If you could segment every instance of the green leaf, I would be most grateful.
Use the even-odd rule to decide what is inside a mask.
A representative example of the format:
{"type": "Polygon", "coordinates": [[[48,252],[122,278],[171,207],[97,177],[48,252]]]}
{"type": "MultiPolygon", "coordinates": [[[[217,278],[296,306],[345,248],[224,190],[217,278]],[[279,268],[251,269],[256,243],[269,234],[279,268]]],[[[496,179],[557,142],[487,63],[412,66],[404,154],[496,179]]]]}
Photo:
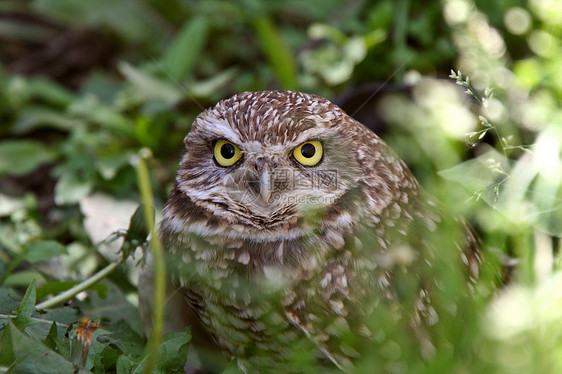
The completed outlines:
{"type": "Polygon", "coordinates": [[[60,324],[68,326],[74,323],[82,317],[82,311],[72,307],[67,306],[51,309],[38,311],[43,319],[51,321],[55,321],[60,324]]]}
{"type": "Polygon", "coordinates": [[[11,331],[9,327],[9,322],[4,327],[2,336],[0,339],[0,366],[10,366],[15,360],[15,356],[13,352],[12,340],[11,331]]]}
{"type": "Polygon", "coordinates": [[[238,360],[236,357],[234,360],[233,358],[225,368],[222,373],[223,374],[242,374],[242,372],[238,367],[238,360]]]}
{"type": "Polygon", "coordinates": [[[145,243],[149,234],[149,230],[146,226],[145,214],[144,209],[148,209],[151,216],[154,216],[154,208],[146,206],[142,204],[137,207],[134,213],[131,217],[128,229],[124,239],[125,240],[123,244],[124,256],[128,255],[128,250],[133,250],[137,247],[145,243]]]}
{"type": "Polygon", "coordinates": [[[60,112],[47,107],[35,106],[28,106],[20,112],[15,120],[13,130],[15,134],[22,134],[27,133],[37,128],[48,127],[60,130],[67,131],[71,130],[76,126],[77,120],[69,118],[60,112]]]}
{"type": "Polygon", "coordinates": [[[87,362],[85,366],[88,370],[92,370],[96,373],[104,373],[108,367],[105,363],[106,354],[109,349],[110,341],[99,341],[98,336],[107,334],[111,334],[111,332],[101,329],[97,329],[92,335],[92,344],[88,351],[87,362]]]}
{"type": "Polygon", "coordinates": [[[506,157],[490,147],[489,151],[474,159],[466,161],[446,170],[439,171],[439,175],[448,180],[459,183],[470,193],[482,192],[481,197],[492,206],[497,198],[493,192],[493,186],[501,182],[508,177],[509,170],[509,165],[506,157]]]}
{"type": "Polygon", "coordinates": [[[43,342],[47,347],[63,356],[64,358],[68,359],[70,356],[70,347],[68,343],[68,340],[64,340],[59,337],[57,323],[53,322],[50,329],[48,334],[43,342]]]}
{"type": "Polygon", "coordinates": [[[127,374],[132,373],[134,368],[137,364],[131,357],[130,355],[124,356],[126,355],[122,355],[118,357],[116,366],[117,372],[117,374],[127,374]]]}
{"type": "Polygon", "coordinates": [[[123,62],[118,65],[119,70],[134,88],[134,95],[138,96],[142,101],[153,100],[162,100],[170,105],[175,103],[181,99],[182,95],[180,90],[166,81],[161,80],[127,63],[123,62]]]}
{"type": "Polygon", "coordinates": [[[192,83],[188,88],[189,93],[196,97],[210,97],[222,88],[238,74],[239,70],[236,68],[230,68],[222,72],[216,74],[211,78],[207,80],[192,83]]]}
{"type": "Polygon", "coordinates": [[[57,156],[57,152],[41,143],[27,140],[13,140],[0,142],[0,177],[4,174],[19,175],[24,175],[33,171],[42,164],[53,161],[57,156]]]}
{"type": "Polygon", "coordinates": [[[57,337],[58,333],[58,329],[56,323],[57,322],[53,322],[45,339],[44,342],[45,345],[53,350],[55,350],[56,346],[55,340],[57,337]]]}
{"type": "Polygon", "coordinates": [[[40,273],[36,271],[32,270],[27,270],[23,271],[18,271],[17,273],[11,274],[5,278],[3,285],[10,286],[25,286],[29,284],[34,281],[41,284],[46,282],[45,277],[40,273]]]}
{"type": "Polygon", "coordinates": [[[77,302],[84,314],[93,317],[98,318],[104,321],[104,327],[114,332],[115,328],[109,328],[115,324],[117,325],[125,323],[129,326],[140,336],[144,335],[144,329],[137,308],[131,304],[121,290],[113,284],[108,282],[102,281],[108,288],[107,297],[103,298],[96,294],[91,293],[87,302],[77,302]]]}
{"type": "Polygon", "coordinates": [[[19,328],[23,330],[25,327],[29,326],[32,322],[31,318],[34,308],[36,301],[36,283],[34,279],[28,288],[19,306],[16,311],[17,317],[13,319],[13,323],[19,328]]]}
{"type": "Polygon", "coordinates": [[[60,107],[64,107],[70,104],[75,98],[74,94],[70,91],[55,83],[54,81],[42,78],[36,78],[29,81],[29,88],[32,95],[43,100],[48,103],[60,107]]]}
{"type": "Polygon", "coordinates": [[[73,373],[73,368],[72,364],[61,356],[42,344],[41,342],[33,339],[23,334],[14,324],[10,322],[9,327],[12,338],[12,343],[16,364],[13,371],[15,373],[25,373],[34,374],[38,373],[47,374],[51,373],[58,374],[73,373]]]}
{"type": "Polygon", "coordinates": [[[92,191],[93,185],[91,181],[85,181],[81,180],[74,174],[65,174],[60,177],[55,186],[55,203],[58,205],[68,205],[77,203],[92,191]]]}
{"type": "Polygon", "coordinates": [[[192,68],[195,62],[199,60],[207,37],[207,22],[205,18],[201,17],[195,17],[185,23],[164,55],[162,61],[164,71],[174,83],[185,78],[192,68]]]}
{"type": "Polygon", "coordinates": [[[130,119],[121,113],[114,107],[101,103],[97,97],[93,96],[86,96],[78,100],[74,101],[68,110],[71,115],[79,117],[92,122],[103,128],[105,128],[121,135],[129,136],[133,136],[133,129],[134,125],[130,119]]]}
{"type": "Polygon", "coordinates": [[[168,334],[163,337],[159,359],[157,364],[160,369],[164,370],[164,372],[176,371],[180,372],[183,371],[187,357],[188,346],[191,339],[191,334],[189,328],[187,328],[182,331],[168,334]]]}
{"type": "Polygon", "coordinates": [[[108,180],[114,179],[120,169],[127,165],[132,153],[128,151],[123,150],[119,150],[118,152],[108,154],[108,152],[100,152],[100,155],[96,155],[95,166],[97,171],[99,172],[103,179],[108,180]]]}
{"type": "Polygon", "coordinates": [[[0,314],[11,314],[19,306],[20,302],[21,295],[11,288],[7,287],[0,287],[0,314]]]}
{"type": "Polygon", "coordinates": [[[47,260],[53,257],[68,253],[66,247],[55,241],[51,240],[44,241],[37,241],[30,244],[28,248],[24,259],[31,263],[36,263],[47,260]]]}
{"type": "MultiPolygon", "coordinates": [[[[162,343],[158,350],[157,370],[153,371],[159,373],[182,372],[186,362],[188,346],[191,339],[191,334],[189,328],[187,328],[180,332],[176,332],[165,335],[162,339],[162,343]]],[[[146,365],[149,352],[147,351],[136,369],[133,373],[142,373],[146,365]]]]}
{"type": "Polygon", "coordinates": [[[296,65],[292,53],[281,37],[278,31],[273,24],[266,17],[259,17],[254,19],[253,24],[262,49],[266,56],[280,82],[282,88],[288,90],[293,89],[297,89],[296,65]]]}

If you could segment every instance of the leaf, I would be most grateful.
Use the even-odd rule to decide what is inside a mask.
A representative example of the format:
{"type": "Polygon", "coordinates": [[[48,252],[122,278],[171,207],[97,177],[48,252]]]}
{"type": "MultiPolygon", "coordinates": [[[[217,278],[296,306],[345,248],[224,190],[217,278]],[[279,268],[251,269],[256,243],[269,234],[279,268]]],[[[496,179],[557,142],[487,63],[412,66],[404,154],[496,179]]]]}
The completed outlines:
{"type": "Polygon", "coordinates": [[[33,312],[36,301],[36,283],[34,279],[28,288],[20,304],[20,305],[16,311],[17,317],[13,319],[13,323],[19,328],[23,330],[23,329],[31,324],[31,316],[33,312]]]}
{"type": "MultiPolygon", "coordinates": [[[[182,372],[186,362],[188,345],[191,339],[191,334],[189,328],[187,328],[182,331],[168,334],[163,337],[162,342],[158,350],[157,368],[156,372],[161,373],[182,372]]],[[[147,351],[136,369],[133,373],[142,373],[146,365],[149,352],[147,351]]]]}
{"type": "Polygon", "coordinates": [[[62,324],[67,325],[67,326],[72,324],[79,320],[82,312],[76,308],[65,306],[67,307],[60,307],[52,309],[44,310],[37,310],[40,314],[42,319],[53,321],[62,324]]]}
{"type": "MultiPolygon", "coordinates": [[[[91,294],[87,302],[77,302],[84,314],[93,317],[98,318],[104,321],[104,327],[109,329],[113,324],[121,324],[125,323],[129,326],[140,336],[144,335],[144,330],[142,322],[138,313],[138,309],[130,303],[120,289],[113,284],[103,281],[102,283],[108,286],[107,298],[101,298],[95,294],[91,294]]],[[[115,330],[112,327],[111,331],[115,330]]]]}
{"type": "Polygon", "coordinates": [[[74,94],[70,91],[55,83],[54,81],[42,78],[34,78],[29,81],[29,88],[33,96],[41,99],[50,104],[61,107],[64,107],[70,104],[75,98],[74,94]]]}
{"type": "Polygon", "coordinates": [[[112,154],[108,154],[105,151],[104,154],[97,155],[95,162],[96,169],[105,180],[109,180],[113,179],[121,168],[127,165],[130,158],[133,153],[124,150],[120,150],[112,154]]]}
{"type": "Polygon", "coordinates": [[[238,360],[236,357],[234,360],[233,358],[225,368],[222,373],[223,374],[241,374],[242,372],[238,367],[238,360]]]}
{"type": "Polygon", "coordinates": [[[47,374],[51,373],[56,374],[64,374],[73,372],[73,367],[71,363],[38,341],[26,336],[17,328],[15,324],[10,322],[9,327],[12,340],[13,351],[16,362],[13,373],[26,373],[33,374],[38,373],[47,374]]]}
{"type": "Polygon", "coordinates": [[[20,302],[21,295],[19,295],[16,291],[11,288],[7,287],[0,287],[0,314],[11,314],[19,306],[20,302]]]}
{"type": "Polygon", "coordinates": [[[164,372],[177,371],[183,371],[187,357],[188,346],[191,339],[191,334],[189,328],[187,328],[182,331],[168,334],[163,337],[159,359],[157,364],[164,372]]]}
{"type": "Polygon", "coordinates": [[[487,194],[484,194],[483,198],[492,205],[495,200],[491,187],[496,184],[501,182],[507,177],[509,170],[508,162],[504,155],[491,148],[489,151],[474,159],[466,161],[446,170],[438,171],[440,176],[448,180],[461,184],[468,192],[472,193],[483,190],[487,190],[487,194]]]}
{"type": "Polygon", "coordinates": [[[119,321],[108,322],[104,324],[104,327],[112,333],[104,337],[111,343],[112,347],[116,347],[127,354],[132,354],[137,357],[140,357],[143,353],[145,347],[146,339],[144,338],[144,334],[140,335],[136,332],[126,323],[119,321]]]}
{"type": "Polygon", "coordinates": [[[20,271],[16,273],[8,275],[2,285],[11,286],[25,286],[29,284],[34,281],[37,283],[41,284],[46,282],[45,277],[40,273],[36,271],[30,270],[26,270],[24,271],[20,271]]]}
{"type": "Polygon", "coordinates": [[[116,133],[124,135],[129,137],[133,135],[133,128],[134,126],[131,120],[112,106],[101,103],[97,97],[89,95],[73,102],[73,103],[68,110],[71,115],[79,117],[92,122],[103,128],[108,129],[116,133]]]}
{"type": "Polygon", "coordinates": [[[132,373],[135,366],[136,366],[136,362],[132,359],[130,355],[124,356],[126,355],[122,355],[118,357],[116,366],[117,372],[117,374],[127,374],[132,373]]]}
{"type": "Polygon", "coordinates": [[[231,68],[216,74],[211,78],[207,80],[203,81],[195,82],[190,85],[188,89],[191,94],[196,97],[209,97],[214,94],[220,89],[222,88],[238,74],[238,68],[231,68]]]}
{"type": "Polygon", "coordinates": [[[58,331],[57,327],[56,322],[53,322],[50,327],[49,332],[47,336],[44,341],[45,345],[53,350],[55,350],[56,346],[55,340],[57,337],[58,331]]]}
{"type": "MultiPolygon", "coordinates": [[[[134,213],[131,217],[125,238],[125,242],[122,247],[125,249],[133,250],[140,245],[144,244],[147,240],[149,230],[146,226],[145,214],[144,210],[148,209],[151,216],[154,216],[154,207],[148,207],[142,204],[140,204],[137,208],[134,213]]],[[[128,255],[125,252],[124,255],[128,255]]]]}
{"type": "Polygon", "coordinates": [[[4,326],[3,331],[2,337],[0,339],[0,366],[9,366],[15,361],[15,357],[13,351],[11,331],[9,327],[9,323],[4,326]]]}
{"type": "Polygon", "coordinates": [[[86,196],[92,191],[93,185],[91,181],[82,181],[74,174],[63,174],[56,183],[55,188],[55,203],[58,205],[68,205],[78,203],[82,198],[86,196]]]}
{"type": "Polygon", "coordinates": [[[156,100],[157,99],[162,100],[170,105],[175,103],[181,99],[182,95],[181,91],[166,81],[163,81],[127,63],[123,62],[118,65],[119,70],[134,88],[134,94],[140,97],[141,100],[146,101],[150,99],[156,100]]]}
{"type": "Polygon", "coordinates": [[[199,60],[205,43],[207,38],[207,33],[208,29],[206,19],[202,17],[196,17],[185,23],[164,55],[162,59],[162,68],[172,81],[176,82],[185,78],[192,68],[195,62],[199,60]]]}
{"type": "Polygon", "coordinates": [[[11,140],[0,142],[0,177],[4,174],[17,175],[22,175],[29,174],[41,165],[53,161],[58,156],[57,152],[39,142],[27,140],[11,140]]]}
{"type": "Polygon", "coordinates": [[[63,356],[64,358],[68,359],[70,356],[70,347],[67,340],[60,339],[58,335],[58,331],[57,322],[53,322],[50,329],[48,334],[43,342],[47,347],[63,356]]]}
{"type": "Polygon", "coordinates": [[[36,263],[50,259],[50,258],[65,254],[67,254],[67,250],[65,246],[62,245],[56,241],[50,240],[44,241],[37,241],[30,244],[25,255],[24,259],[31,263],[36,263]]]}
{"type": "Polygon", "coordinates": [[[280,82],[282,88],[288,90],[297,88],[296,65],[292,53],[281,37],[274,25],[266,17],[258,17],[254,19],[253,24],[262,49],[280,82]]]}
{"type": "MultiPolygon", "coordinates": [[[[111,342],[107,341],[102,341],[98,340],[98,336],[108,334],[111,332],[101,329],[99,329],[92,333],[92,344],[87,353],[87,362],[85,366],[88,370],[94,370],[95,373],[104,372],[107,370],[102,370],[108,368],[109,365],[105,365],[105,354],[111,342]]],[[[82,345],[79,349],[83,349],[82,345]]]]}
{"type": "Polygon", "coordinates": [[[76,126],[77,120],[69,118],[59,111],[56,111],[50,108],[38,106],[29,106],[20,112],[15,120],[13,130],[15,134],[22,134],[27,133],[37,128],[48,127],[65,131],[68,131],[72,129],[76,126]]]}

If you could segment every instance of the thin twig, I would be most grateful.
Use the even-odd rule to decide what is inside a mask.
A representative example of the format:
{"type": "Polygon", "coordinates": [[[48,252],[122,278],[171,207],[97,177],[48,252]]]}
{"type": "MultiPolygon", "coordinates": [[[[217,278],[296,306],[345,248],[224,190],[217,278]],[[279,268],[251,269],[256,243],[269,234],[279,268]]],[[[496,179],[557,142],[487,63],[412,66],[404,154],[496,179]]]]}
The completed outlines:
{"type": "Polygon", "coordinates": [[[40,309],[48,309],[68,300],[75,296],[80,292],[84,291],[98,282],[112,272],[118,267],[125,262],[126,258],[124,257],[119,260],[119,261],[111,263],[94,275],[73,287],[62,293],[54,297],[43,302],[44,303],[37,304],[35,308],[40,309]]]}

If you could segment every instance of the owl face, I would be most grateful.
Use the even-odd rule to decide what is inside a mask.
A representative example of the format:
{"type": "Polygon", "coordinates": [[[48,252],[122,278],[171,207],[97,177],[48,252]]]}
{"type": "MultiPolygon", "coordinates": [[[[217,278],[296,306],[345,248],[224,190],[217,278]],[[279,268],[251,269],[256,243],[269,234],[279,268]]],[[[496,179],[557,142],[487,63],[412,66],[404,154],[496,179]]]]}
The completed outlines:
{"type": "Polygon", "coordinates": [[[243,93],[218,103],[215,107],[205,111],[194,121],[191,131],[185,139],[186,152],[183,156],[177,176],[178,188],[197,205],[232,224],[273,233],[279,230],[297,229],[300,224],[299,219],[311,208],[328,209],[357,185],[361,174],[350,133],[342,123],[348,117],[337,107],[326,100],[310,95],[294,92],[267,91],[254,93],[243,93]]]}

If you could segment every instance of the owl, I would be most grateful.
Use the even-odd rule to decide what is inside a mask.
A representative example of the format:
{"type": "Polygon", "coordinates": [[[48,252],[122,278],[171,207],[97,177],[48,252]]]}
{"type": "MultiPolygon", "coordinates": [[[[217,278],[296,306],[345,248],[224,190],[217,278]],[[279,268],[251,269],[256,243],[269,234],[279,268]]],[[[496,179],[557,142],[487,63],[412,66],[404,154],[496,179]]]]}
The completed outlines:
{"type": "MultiPolygon", "coordinates": [[[[435,205],[421,190],[418,183],[405,164],[372,132],[329,101],[314,95],[290,91],[242,92],[220,102],[197,117],[184,141],[185,148],[176,177],[176,184],[163,210],[160,232],[166,249],[171,295],[180,296],[179,301],[167,305],[167,320],[192,325],[193,343],[216,347],[231,358],[237,358],[238,367],[244,372],[303,372],[293,363],[300,352],[311,352],[312,361],[320,367],[351,370],[361,353],[358,347],[372,338],[368,322],[384,302],[389,306],[397,300],[396,281],[397,269],[411,269],[426,263],[433,251],[424,241],[442,221],[435,205]]],[[[422,325],[425,317],[432,314],[427,288],[421,276],[411,305],[414,324],[422,325]]],[[[142,305],[151,281],[150,257],[139,284],[142,305]]]]}

